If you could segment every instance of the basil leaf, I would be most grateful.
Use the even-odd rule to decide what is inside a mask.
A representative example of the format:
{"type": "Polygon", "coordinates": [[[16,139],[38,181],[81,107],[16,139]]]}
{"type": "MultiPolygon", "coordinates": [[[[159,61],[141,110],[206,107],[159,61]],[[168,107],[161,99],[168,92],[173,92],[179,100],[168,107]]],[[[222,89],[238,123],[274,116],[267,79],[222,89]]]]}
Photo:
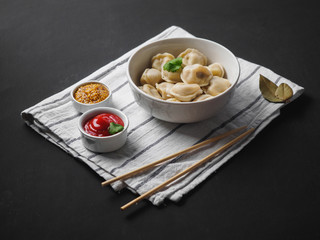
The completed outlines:
{"type": "Polygon", "coordinates": [[[111,122],[109,126],[108,130],[111,135],[115,134],[123,130],[124,128],[122,125],[114,123],[115,122],[111,122]]]}
{"type": "Polygon", "coordinates": [[[175,59],[174,59],[168,62],[163,65],[163,69],[170,72],[175,72],[181,69],[179,68],[182,68],[182,58],[180,57],[175,59]]]}

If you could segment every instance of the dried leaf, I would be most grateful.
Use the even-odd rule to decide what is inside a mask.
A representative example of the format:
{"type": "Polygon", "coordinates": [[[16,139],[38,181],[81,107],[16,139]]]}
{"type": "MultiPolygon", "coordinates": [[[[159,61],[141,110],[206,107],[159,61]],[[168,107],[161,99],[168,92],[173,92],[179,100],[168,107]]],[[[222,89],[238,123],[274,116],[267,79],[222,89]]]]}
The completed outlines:
{"type": "Polygon", "coordinates": [[[275,92],[275,96],[283,101],[285,101],[292,97],[293,95],[293,91],[290,86],[285,83],[281,83],[278,88],[277,88],[275,92]]]}
{"type": "Polygon", "coordinates": [[[262,75],[260,75],[259,86],[261,92],[264,98],[271,102],[282,102],[284,101],[276,97],[275,93],[278,87],[277,85],[262,75]]]}

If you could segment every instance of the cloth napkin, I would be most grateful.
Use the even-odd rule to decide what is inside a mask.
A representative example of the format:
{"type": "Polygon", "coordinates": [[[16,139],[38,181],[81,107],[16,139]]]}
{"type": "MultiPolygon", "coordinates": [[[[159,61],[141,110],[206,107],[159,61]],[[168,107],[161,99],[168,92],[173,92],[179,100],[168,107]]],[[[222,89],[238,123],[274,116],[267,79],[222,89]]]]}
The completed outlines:
{"type": "MultiPolygon", "coordinates": [[[[56,94],[25,110],[21,114],[26,123],[38,133],[74,157],[84,162],[103,178],[107,180],[174,153],[214,136],[241,126],[255,127],[256,129],[253,133],[215,158],[148,198],[155,205],[159,205],[167,198],[173,201],[178,201],[187,193],[194,188],[244,147],[264,128],[275,118],[280,114],[280,109],[288,103],[271,103],[264,99],[259,90],[259,74],[262,74],[277,84],[285,82],[293,89],[294,94],[291,101],[303,93],[303,88],[266,68],[239,58],[241,74],[233,97],[224,110],[217,116],[202,122],[187,124],[179,124],[164,122],[153,117],[139,107],[136,103],[130,91],[126,76],[126,70],[129,58],[133,52],[150,42],[161,39],[179,37],[194,37],[189,33],[180,27],[172,26],[114,61],[106,65],[80,81],[83,82],[95,80],[107,84],[113,92],[113,103],[115,107],[121,110],[128,116],[130,123],[127,142],[120,150],[110,153],[99,154],[91,152],[83,147],[77,125],[80,114],[73,108],[70,96],[70,92],[74,85],[56,94]]],[[[137,194],[142,194],[163,182],[209,154],[231,140],[234,136],[229,137],[196,151],[175,158],[155,168],[122,182],[117,182],[111,185],[113,189],[117,191],[125,187],[137,194]]]]}

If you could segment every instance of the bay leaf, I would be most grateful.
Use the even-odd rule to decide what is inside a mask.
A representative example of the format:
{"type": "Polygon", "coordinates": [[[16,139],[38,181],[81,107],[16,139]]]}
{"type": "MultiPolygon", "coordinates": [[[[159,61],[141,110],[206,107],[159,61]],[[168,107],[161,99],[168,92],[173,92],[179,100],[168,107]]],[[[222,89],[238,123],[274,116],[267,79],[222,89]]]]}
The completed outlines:
{"type": "Polygon", "coordinates": [[[262,75],[260,75],[259,83],[259,87],[262,94],[265,99],[271,102],[282,102],[284,101],[276,97],[275,93],[278,87],[277,85],[262,75]]]}
{"type": "Polygon", "coordinates": [[[283,101],[285,101],[292,97],[293,95],[293,91],[289,85],[285,83],[281,83],[278,88],[277,88],[275,92],[275,96],[283,101]]]}

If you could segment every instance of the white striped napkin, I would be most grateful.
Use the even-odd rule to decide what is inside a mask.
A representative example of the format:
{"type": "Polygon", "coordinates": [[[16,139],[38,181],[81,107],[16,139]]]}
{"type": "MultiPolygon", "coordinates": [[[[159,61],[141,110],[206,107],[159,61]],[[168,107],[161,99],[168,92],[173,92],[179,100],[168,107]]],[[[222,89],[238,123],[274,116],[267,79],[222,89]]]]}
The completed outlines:
{"type": "MultiPolygon", "coordinates": [[[[187,124],[177,124],[164,122],[154,118],[143,110],[136,104],[127,84],[126,71],[127,63],[130,55],[140,47],[154,40],[177,37],[194,37],[190,34],[177,26],[172,26],[138,47],[130,51],[118,59],[108,64],[79,82],[95,80],[108,84],[113,92],[113,99],[115,107],[125,112],[130,121],[127,144],[116,152],[101,154],[90,152],[83,147],[77,127],[77,122],[80,115],[73,107],[69,94],[72,86],[23,111],[22,116],[26,123],[41,135],[73,156],[83,161],[106,180],[124,173],[190,146],[208,138],[229,130],[245,125],[257,128],[255,132],[245,139],[214,159],[149,198],[153,204],[158,205],[166,198],[176,201],[200,183],[249,143],[264,127],[280,114],[280,108],[287,105],[270,103],[261,96],[258,86],[260,73],[278,84],[284,82],[290,85],[294,92],[293,100],[303,93],[303,88],[263,67],[238,58],[241,69],[241,75],[234,96],[227,106],[220,115],[199,123],[187,124]]],[[[124,184],[120,182],[115,183],[111,186],[116,190],[126,187],[135,193],[142,194],[204,157],[230,140],[230,137],[205,148],[176,158],[154,169],[126,180],[124,184]]]]}

